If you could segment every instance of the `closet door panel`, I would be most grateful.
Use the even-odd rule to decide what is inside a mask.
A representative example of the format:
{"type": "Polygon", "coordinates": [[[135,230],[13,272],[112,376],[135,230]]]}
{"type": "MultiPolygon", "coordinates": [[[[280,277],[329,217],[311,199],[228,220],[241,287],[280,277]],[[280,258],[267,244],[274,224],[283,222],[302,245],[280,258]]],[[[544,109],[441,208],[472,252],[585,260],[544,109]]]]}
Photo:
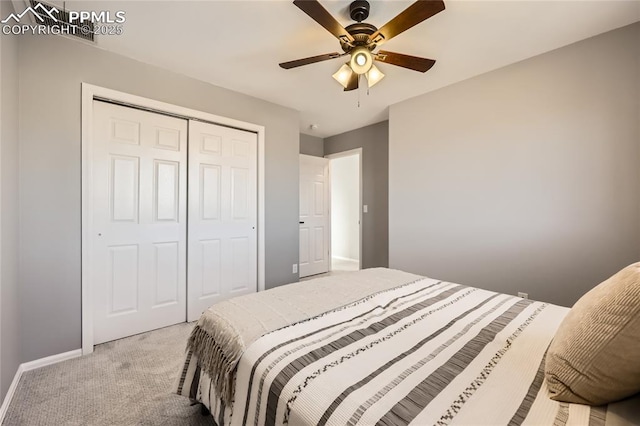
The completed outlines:
{"type": "Polygon", "coordinates": [[[188,320],[195,320],[212,304],[228,298],[257,291],[257,135],[253,133],[196,121],[189,121],[189,219],[188,232],[189,248],[188,271],[188,320]]]}
{"type": "Polygon", "coordinates": [[[186,318],[187,228],[187,121],[149,112],[94,100],[93,145],[92,167],[93,179],[90,214],[95,233],[91,237],[91,247],[94,329],[94,340],[96,344],[183,322],[186,318]]]}

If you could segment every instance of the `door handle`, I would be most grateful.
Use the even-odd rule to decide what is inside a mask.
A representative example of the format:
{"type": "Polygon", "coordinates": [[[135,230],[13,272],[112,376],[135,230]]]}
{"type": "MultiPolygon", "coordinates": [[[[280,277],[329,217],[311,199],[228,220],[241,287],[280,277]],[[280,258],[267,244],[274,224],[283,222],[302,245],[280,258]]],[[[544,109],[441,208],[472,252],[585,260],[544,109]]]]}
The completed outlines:
{"type": "Polygon", "coordinates": [[[306,222],[302,221],[299,221],[299,224],[303,224],[306,222]]]}

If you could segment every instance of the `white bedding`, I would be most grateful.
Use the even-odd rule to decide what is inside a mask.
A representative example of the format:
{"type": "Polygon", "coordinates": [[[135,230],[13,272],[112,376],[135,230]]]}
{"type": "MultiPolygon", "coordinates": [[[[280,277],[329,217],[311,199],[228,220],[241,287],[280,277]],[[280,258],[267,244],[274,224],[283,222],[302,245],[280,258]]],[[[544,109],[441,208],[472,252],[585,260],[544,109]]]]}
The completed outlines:
{"type": "Polygon", "coordinates": [[[225,403],[219,398],[208,375],[201,370],[194,354],[189,355],[181,378],[180,393],[202,401],[210,409],[218,424],[277,425],[409,424],[420,425],[604,425],[615,416],[608,415],[608,408],[559,403],[548,398],[543,373],[545,352],[568,309],[552,305],[426,278],[388,290],[264,334],[248,346],[240,358],[234,375],[235,389],[232,403],[225,403]]]}

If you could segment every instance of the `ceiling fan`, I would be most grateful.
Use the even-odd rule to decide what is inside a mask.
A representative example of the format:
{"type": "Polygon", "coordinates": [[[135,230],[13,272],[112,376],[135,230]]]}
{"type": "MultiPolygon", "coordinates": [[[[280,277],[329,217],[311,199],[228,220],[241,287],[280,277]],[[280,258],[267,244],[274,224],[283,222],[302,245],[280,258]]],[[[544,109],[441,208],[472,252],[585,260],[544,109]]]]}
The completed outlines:
{"type": "Polygon", "coordinates": [[[387,41],[445,9],[444,1],[440,0],[418,0],[379,29],[371,24],[364,22],[369,16],[370,8],[369,2],[364,0],[355,0],[349,6],[350,16],[356,23],[350,25],[345,28],[316,0],[294,0],[294,4],[338,39],[344,53],[335,52],[282,63],[279,64],[284,70],[350,55],[351,59],[340,68],[333,76],[343,87],[345,91],[358,89],[360,75],[365,75],[370,88],[384,78],[384,74],[374,65],[374,61],[386,63],[425,73],[435,64],[434,60],[381,50],[374,52],[374,50],[387,41]]]}

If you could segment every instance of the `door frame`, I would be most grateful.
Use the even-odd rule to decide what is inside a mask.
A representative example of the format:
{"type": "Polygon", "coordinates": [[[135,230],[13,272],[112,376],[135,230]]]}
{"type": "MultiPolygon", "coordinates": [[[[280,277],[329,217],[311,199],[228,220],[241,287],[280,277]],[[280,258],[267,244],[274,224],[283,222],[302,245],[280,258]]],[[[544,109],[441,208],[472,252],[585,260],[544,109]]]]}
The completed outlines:
{"type": "MultiPolygon", "coordinates": [[[[258,225],[258,291],[265,291],[265,127],[260,125],[237,120],[163,102],[82,82],[81,90],[82,94],[81,105],[82,116],[81,121],[81,154],[82,158],[81,207],[82,220],[81,225],[81,263],[82,267],[81,280],[82,338],[82,354],[87,355],[94,351],[93,316],[93,304],[92,261],[89,249],[94,231],[91,220],[92,206],[91,199],[93,184],[92,158],[93,154],[93,100],[105,101],[189,120],[197,120],[256,133],[258,142],[258,185],[257,189],[258,225]]],[[[187,317],[185,308],[185,322],[187,317]]]]}
{"type": "MultiPolygon", "coordinates": [[[[362,157],[363,149],[362,147],[327,155],[323,156],[330,160],[354,155],[358,155],[359,169],[359,246],[359,269],[362,270],[363,260],[363,164],[362,157]]],[[[331,178],[332,174],[331,167],[331,160],[329,166],[330,181],[329,184],[330,192],[329,199],[330,213],[332,208],[331,201],[331,178]]],[[[330,250],[330,256],[332,256],[332,250],[330,250]]],[[[332,270],[331,265],[329,270],[332,270]]]]}

